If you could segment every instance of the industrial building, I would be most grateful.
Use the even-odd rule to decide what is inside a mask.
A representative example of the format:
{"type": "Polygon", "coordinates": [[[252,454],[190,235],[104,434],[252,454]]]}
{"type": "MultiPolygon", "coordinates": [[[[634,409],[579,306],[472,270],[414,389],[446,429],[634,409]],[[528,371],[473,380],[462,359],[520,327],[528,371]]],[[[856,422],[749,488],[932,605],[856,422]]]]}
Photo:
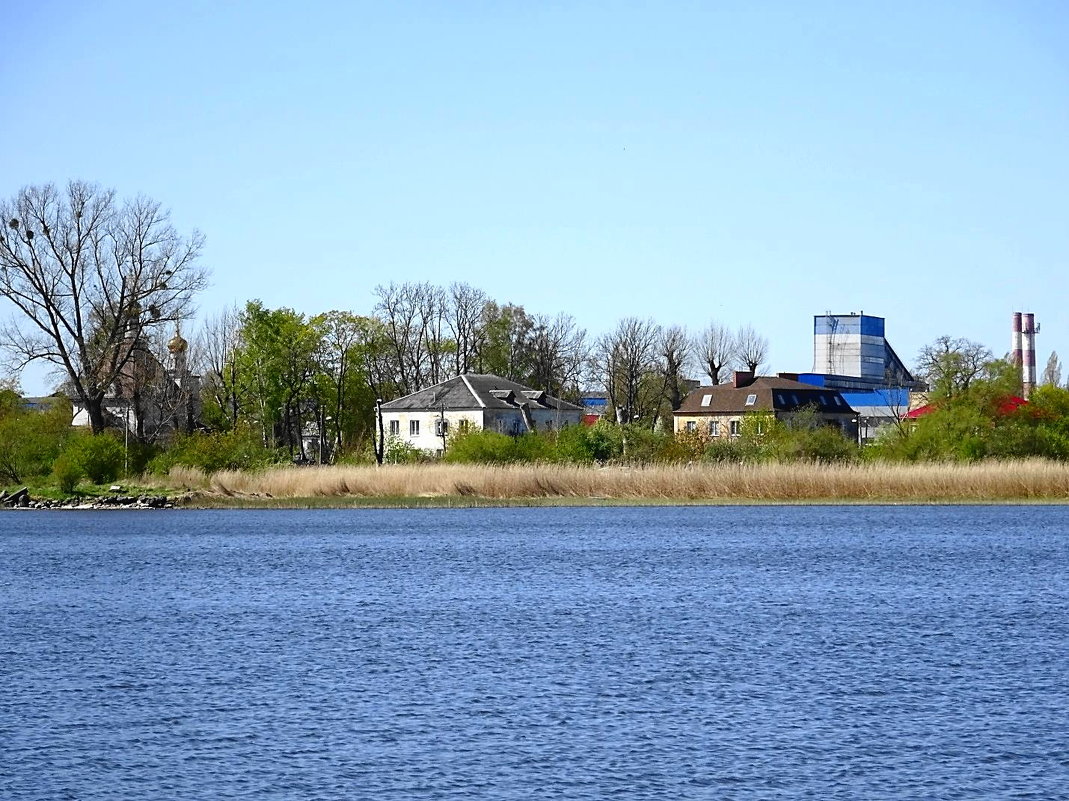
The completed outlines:
{"type": "Polygon", "coordinates": [[[886,338],[885,319],[862,313],[815,315],[814,320],[814,359],[812,372],[797,374],[796,379],[805,384],[838,391],[857,415],[858,441],[863,443],[873,438],[880,427],[902,420],[910,408],[910,392],[923,388],[923,383],[915,379],[886,338]]]}

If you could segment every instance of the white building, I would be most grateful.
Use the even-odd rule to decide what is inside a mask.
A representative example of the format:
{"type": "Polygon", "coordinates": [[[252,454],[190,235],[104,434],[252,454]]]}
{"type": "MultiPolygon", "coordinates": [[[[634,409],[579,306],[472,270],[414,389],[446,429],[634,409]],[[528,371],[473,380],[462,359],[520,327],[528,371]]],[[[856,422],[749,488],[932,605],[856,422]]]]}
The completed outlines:
{"type": "Polygon", "coordinates": [[[448,446],[449,438],[464,429],[489,430],[512,435],[535,431],[557,430],[565,426],[580,424],[583,408],[509,380],[491,374],[465,374],[381,405],[383,431],[386,437],[398,439],[420,450],[441,454],[448,446]]]}

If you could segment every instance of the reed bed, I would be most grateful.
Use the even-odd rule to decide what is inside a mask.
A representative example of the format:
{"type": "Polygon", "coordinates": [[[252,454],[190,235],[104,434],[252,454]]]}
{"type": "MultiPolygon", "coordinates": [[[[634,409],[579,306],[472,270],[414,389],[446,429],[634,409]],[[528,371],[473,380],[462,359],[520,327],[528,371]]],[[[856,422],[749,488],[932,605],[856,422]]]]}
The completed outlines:
{"type": "Polygon", "coordinates": [[[1069,498],[1069,465],[1041,459],[967,464],[947,463],[904,464],[872,463],[853,465],[805,464],[608,466],[604,467],[557,465],[425,465],[281,467],[252,472],[222,471],[209,476],[189,470],[171,476],[171,481],[185,489],[207,488],[212,493],[242,499],[356,498],[363,499],[463,499],[494,502],[558,499],[565,503],[586,501],[731,503],[736,502],[915,502],[1063,501],[1069,498]]]}

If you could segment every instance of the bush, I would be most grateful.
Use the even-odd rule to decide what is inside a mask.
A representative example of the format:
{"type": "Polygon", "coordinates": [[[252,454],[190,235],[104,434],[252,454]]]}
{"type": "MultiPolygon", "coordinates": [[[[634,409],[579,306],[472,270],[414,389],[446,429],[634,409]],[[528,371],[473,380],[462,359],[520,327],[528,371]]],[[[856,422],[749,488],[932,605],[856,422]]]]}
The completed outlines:
{"type": "Polygon", "coordinates": [[[67,494],[73,493],[81,479],[83,475],[82,469],[70,455],[62,454],[56,458],[53,465],[52,472],[60,490],[67,494]]]}
{"type": "Polygon", "coordinates": [[[427,454],[399,437],[392,435],[385,439],[383,451],[383,462],[387,464],[413,464],[427,461],[427,454]]]}
{"type": "Polygon", "coordinates": [[[565,427],[556,433],[552,457],[553,461],[582,464],[597,462],[605,462],[619,457],[622,449],[622,439],[619,427],[600,419],[592,426],[581,425],[565,427]]]}
{"type": "Polygon", "coordinates": [[[57,402],[45,411],[24,411],[20,408],[4,410],[0,417],[0,480],[19,484],[29,476],[46,476],[51,472],[53,464],[71,436],[71,416],[69,403],[57,402]]]}
{"type": "Polygon", "coordinates": [[[109,434],[103,433],[98,435],[85,435],[77,437],[64,452],[81,469],[92,483],[101,484],[112,482],[118,477],[123,467],[125,456],[123,444],[109,434]]]}
{"type": "Polygon", "coordinates": [[[273,449],[265,448],[256,432],[245,428],[225,432],[213,433],[198,433],[177,438],[168,450],[149,461],[148,468],[151,472],[164,475],[175,465],[202,469],[205,473],[213,473],[222,470],[248,470],[282,462],[284,458],[281,452],[273,449]]]}

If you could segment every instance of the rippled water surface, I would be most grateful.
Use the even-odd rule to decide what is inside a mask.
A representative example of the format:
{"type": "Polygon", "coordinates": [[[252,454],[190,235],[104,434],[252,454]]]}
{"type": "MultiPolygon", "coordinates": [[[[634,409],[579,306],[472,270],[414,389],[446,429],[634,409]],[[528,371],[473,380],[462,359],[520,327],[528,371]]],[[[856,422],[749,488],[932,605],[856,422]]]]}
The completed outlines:
{"type": "Polygon", "coordinates": [[[1069,795],[1069,509],[1061,507],[748,508],[94,512],[11,512],[0,515],[0,799],[701,799],[798,798],[829,799],[1059,799],[1069,795]]]}

